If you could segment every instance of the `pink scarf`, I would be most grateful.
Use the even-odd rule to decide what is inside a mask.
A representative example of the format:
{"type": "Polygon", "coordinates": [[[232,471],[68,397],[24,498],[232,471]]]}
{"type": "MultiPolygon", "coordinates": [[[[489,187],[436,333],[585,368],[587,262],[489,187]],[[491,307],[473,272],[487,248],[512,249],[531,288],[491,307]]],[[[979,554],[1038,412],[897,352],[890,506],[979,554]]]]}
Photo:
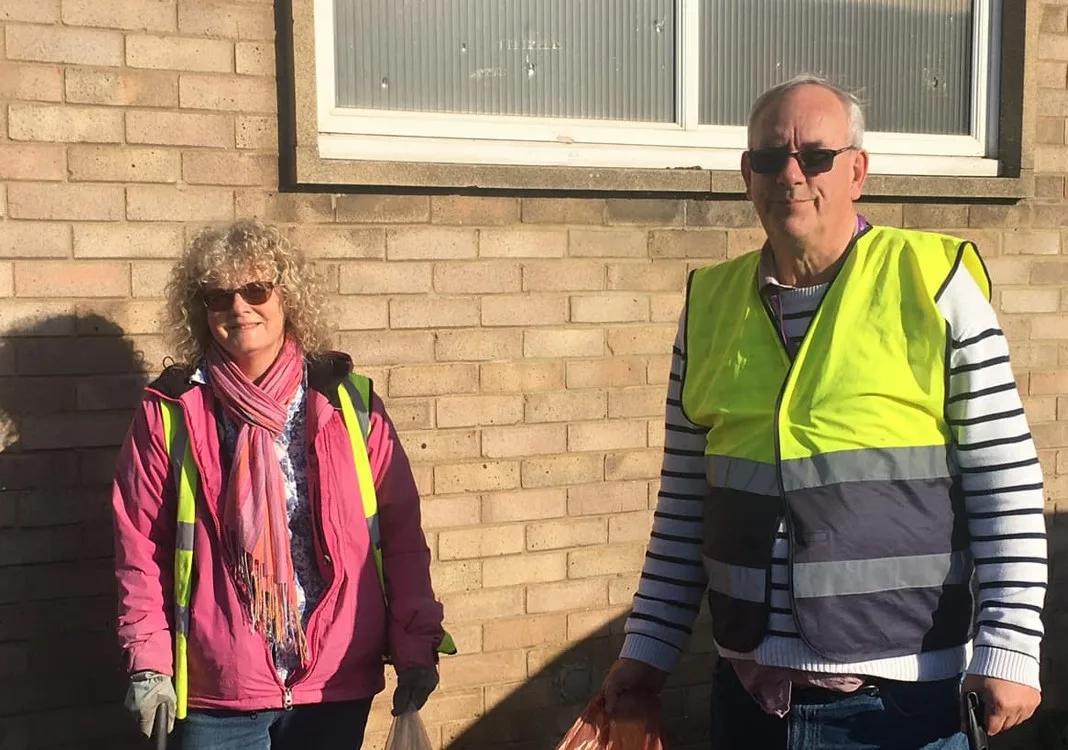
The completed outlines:
{"type": "Polygon", "coordinates": [[[278,357],[256,385],[216,343],[205,353],[208,379],[215,396],[238,427],[232,463],[224,498],[222,525],[223,542],[238,588],[246,599],[254,628],[273,642],[298,650],[302,664],[306,662],[306,643],[297,608],[293,565],[290,552],[284,478],[274,446],[286,423],[289,405],[303,377],[303,357],[299,344],[288,338],[278,357]]]}

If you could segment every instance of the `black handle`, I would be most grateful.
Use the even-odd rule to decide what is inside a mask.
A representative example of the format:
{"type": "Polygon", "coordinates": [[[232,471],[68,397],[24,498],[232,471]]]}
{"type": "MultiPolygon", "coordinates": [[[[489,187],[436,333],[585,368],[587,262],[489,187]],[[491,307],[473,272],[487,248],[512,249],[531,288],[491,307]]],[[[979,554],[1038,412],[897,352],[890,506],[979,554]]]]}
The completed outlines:
{"type": "Polygon", "coordinates": [[[980,696],[974,692],[968,692],[963,696],[967,715],[967,731],[970,750],[989,750],[988,738],[985,729],[985,720],[982,702],[980,696]]]}
{"type": "Polygon", "coordinates": [[[153,726],[153,735],[152,739],[155,750],[166,750],[168,742],[168,733],[169,717],[168,706],[164,703],[160,703],[156,708],[153,726]]]}

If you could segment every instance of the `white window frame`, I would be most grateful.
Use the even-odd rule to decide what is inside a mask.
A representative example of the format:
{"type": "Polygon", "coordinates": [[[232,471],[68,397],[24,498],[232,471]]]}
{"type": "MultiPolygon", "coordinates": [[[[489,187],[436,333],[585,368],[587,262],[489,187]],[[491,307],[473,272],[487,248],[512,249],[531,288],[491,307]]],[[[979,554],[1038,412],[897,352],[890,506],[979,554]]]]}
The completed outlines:
{"type": "MultiPolygon", "coordinates": [[[[637,123],[614,121],[394,111],[337,107],[333,0],[314,0],[315,50],[320,158],[329,159],[418,162],[455,164],[559,166],[598,168],[700,168],[710,170],[736,170],[746,143],[745,127],[702,125],[698,122],[700,97],[699,0],[676,0],[676,65],[678,122],[671,123],[637,123]]],[[[945,135],[868,132],[863,145],[872,154],[871,173],[879,174],[947,176],[997,176],[998,68],[1002,0],[976,0],[973,31],[972,132],[968,135],[945,135]]]]}

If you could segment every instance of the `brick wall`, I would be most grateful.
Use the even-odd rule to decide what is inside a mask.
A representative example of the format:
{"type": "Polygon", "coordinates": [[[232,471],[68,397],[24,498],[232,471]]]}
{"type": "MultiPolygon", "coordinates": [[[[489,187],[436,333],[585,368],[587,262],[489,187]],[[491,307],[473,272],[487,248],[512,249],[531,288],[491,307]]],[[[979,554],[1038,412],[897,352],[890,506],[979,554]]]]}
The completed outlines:
{"type": "MultiPolygon", "coordinates": [[[[118,703],[124,690],[114,638],[107,481],[137,391],[167,356],[156,327],[165,272],[190,232],[206,223],[253,215],[279,224],[322,265],[337,307],[340,344],[375,378],[415,463],[437,588],[462,654],[442,663],[442,687],[425,712],[435,747],[549,747],[585,701],[618,647],[622,620],[637,578],[655,499],[670,345],[687,269],[746,252],[762,240],[753,212],[740,201],[385,195],[278,194],[272,3],[177,0],[0,0],[0,433],[5,445],[0,458],[0,749],[137,747],[118,703]]],[[[1029,63],[1038,82],[1037,197],[1016,205],[870,202],[864,210],[874,222],[945,230],[975,238],[988,261],[1025,401],[1046,470],[1055,556],[1068,550],[1053,515],[1068,499],[1068,258],[1065,253],[1068,89],[1068,5],[1059,0],[1044,6],[1041,37],[1029,63]]],[[[666,695],[675,746],[704,746],[710,640],[704,627],[666,695]]],[[[1064,709],[1068,652],[1054,637],[1046,645],[1047,704],[1064,709]]],[[[1056,567],[1047,630],[1065,632],[1068,602],[1056,567]]],[[[383,704],[372,716],[368,745],[381,747],[389,721],[383,704]]]]}

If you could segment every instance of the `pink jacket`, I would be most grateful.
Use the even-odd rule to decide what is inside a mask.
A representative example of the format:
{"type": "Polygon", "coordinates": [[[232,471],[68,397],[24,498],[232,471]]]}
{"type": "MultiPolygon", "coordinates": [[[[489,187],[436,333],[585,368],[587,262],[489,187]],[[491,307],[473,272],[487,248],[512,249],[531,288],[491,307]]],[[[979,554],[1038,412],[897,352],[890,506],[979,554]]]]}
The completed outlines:
{"type": "MultiPolygon", "coordinates": [[[[373,397],[368,450],[378,496],[380,528],[389,605],[387,613],[373,559],[348,436],[337,401],[336,386],[352,367],[346,355],[334,355],[330,361],[309,366],[307,402],[308,488],[316,522],[319,564],[327,589],[307,624],[309,666],[288,685],[293,705],[367,698],[384,688],[383,654],[389,652],[396,669],[434,664],[436,646],[442,636],[442,607],[435,599],[429,573],[429,553],[421,527],[419,498],[408,460],[380,400],[373,397]]],[[[284,707],[287,688],[277,675],[267,641],[254,631],[220,552],[220,497],[224,482],[213,396],[208,387],[190,382],[188,369],[173,366],[148,387],[120,452],[113,491],[119,607],[118,634],[130,671],[151,670],[173,675],[173,565],[175,548],[176,504],[174,486],[166,452],[159,399],[173,399],[182,405],[201,482],[197,505],[189,652],[189,707],[196,709],[266,710],[284,707]]]]}

